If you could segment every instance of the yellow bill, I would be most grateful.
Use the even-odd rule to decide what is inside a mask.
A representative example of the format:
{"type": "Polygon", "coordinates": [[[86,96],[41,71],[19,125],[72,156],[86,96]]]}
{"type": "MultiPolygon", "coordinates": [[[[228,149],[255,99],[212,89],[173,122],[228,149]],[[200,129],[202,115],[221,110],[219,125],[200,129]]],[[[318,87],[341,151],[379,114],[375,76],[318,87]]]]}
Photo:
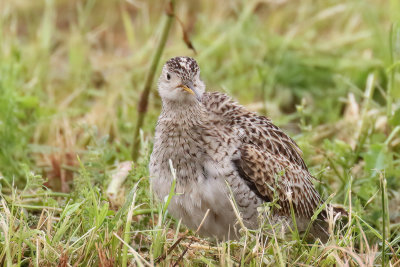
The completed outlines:
{"type": "Polygon", "coordinates": [[[185,85],[183,85],[180,87],[189,93],[195,95],[195,94],[192,89],[191,89],[185,85]]]}

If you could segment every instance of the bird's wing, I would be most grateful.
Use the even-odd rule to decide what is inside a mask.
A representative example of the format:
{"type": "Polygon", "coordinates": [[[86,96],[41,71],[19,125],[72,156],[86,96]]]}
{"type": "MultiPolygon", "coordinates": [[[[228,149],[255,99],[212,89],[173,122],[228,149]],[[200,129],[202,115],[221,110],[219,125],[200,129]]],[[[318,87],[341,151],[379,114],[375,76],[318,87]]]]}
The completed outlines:
{"type": "Polygon", "coordinates": [[[288,136],[279,128],[272,123],[271,120],[264,116],[259,116],[256,114],[247,110],[242,106],[231,100],[231,98],[225,94],[217,92],[203,94],[202,102],[205,107],[216,116],[225,121],[230,127],[238,127],[242,133],[241,137],[244,143],[252,144],[258,147],[260,150],[268,152],[274,155],[280,155],[287,159],[291,162],[301,167],[302,169],[307,170],[307,168],[301,156],[302,152],[293,139],[288,136]]]}
{"type": "Polygon", "coordinates": [[[288,194],[291,194],[292,201],[294,209],[299,216],[311,217],[316,207],[320,204],[321,200],[311,181],[312,177],[309,172],[301,156],[301,150],[293,140],[267,118],[248,111],[242,106],[231,100],[229,96],[221,93],[204,93],[202,100],[203,105],[211,112],[222,120],[231,127],[239,128],[241,135],[240,157],[233,161],[240,175],[257,195],[266,201],[271,201],[278,197],[278,204],[283,208],[279,211],[285,214],[290,214],[290,207],[288,194]]]}
{"type": "Polygon", "coordinates": [[[290,216],[290,197],[296,216],[304,218],[310,218],[313,214],[316,208],[321,204],[321,200],[310,179],[311,177],[308,171],[291,162],[286,158],[279,155],[274,155],[268,152],[261,150],[253,144],[243,144],[240,148],[240,158],[232,160],[239,174],[247,183],[255,186],[256,194],[260,196],[264,199],[272,200],[276,200],[281,208],[275,212],[279,214],[290,216]]]}

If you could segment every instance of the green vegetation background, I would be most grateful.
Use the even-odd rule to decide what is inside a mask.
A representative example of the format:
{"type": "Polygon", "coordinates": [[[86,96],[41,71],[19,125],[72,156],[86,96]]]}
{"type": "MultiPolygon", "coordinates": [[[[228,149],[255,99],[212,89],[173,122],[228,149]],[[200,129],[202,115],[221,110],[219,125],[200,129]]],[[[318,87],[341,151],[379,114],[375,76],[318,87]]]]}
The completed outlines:
{"type": "Polygon", "coordinates": [[[149,188],[147,163],[151,152],[153,132],[161,104],[154,81],[150,99],[150,105],[141,134],[142,146],[137,164],[112,198],[105,192],[119,163],[130,160],[138,101],[165,18],[166,1],[122,0],[36,0],[2,0],[0,6],[0,262],[6,266],[50,265],[71,266],[154,265],[156,260],[161,266],[177,263],[188,265],[297,265],[385,264],[389,259],[392,265],[400,264],[400,75],[398,71],[400,56],[400,5],[398,1],[372,0],[230,1],[177,1],[175,11],[183,25],[175,20],[157,71],[157,77],[164,61],[173,56],[184,55],[195,57],[201,68],[201,75],[209,90],[226,92],[250,109],[269,117],[295,139],[304,152],[304,158],[316,180],[317,189],[326,199],[335,192],[332,202],[342,204],[351,214],[344,230],[334,231],[328,244],[307,244],[301,240],[283,241],[270,236],[261,243],[260,231],[245,231],[242,240],[233,242],[217,242],[196,237],[190,231],[176,248],[169,249],[186,228],[167,216],[161,204],[153,203],[149,188]],[[187,33],[197,52],[190,51],[183,40],[182,28],[187,33]]]}

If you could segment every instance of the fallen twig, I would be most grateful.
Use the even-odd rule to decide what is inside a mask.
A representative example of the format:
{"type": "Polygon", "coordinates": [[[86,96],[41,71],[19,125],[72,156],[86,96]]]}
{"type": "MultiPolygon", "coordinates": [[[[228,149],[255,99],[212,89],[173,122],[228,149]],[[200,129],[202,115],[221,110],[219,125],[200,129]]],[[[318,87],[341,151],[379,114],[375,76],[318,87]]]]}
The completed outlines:
{"type": "Polygon", "coordinates": [[[163,260],[165,260],[166,256],[170,254],[181,241],[185,238],[186,238],[186,236],[188,232],[188,230],[186,230],[185,233],[180,236],[168,250],[167,252],[155,259],[155,263],[157,263],[163,260]]]}
{"type": "MultiPolygon", "coordinates": [[[[192,244],[194,240],[193,238],[192,238],[186,248],[175,263],[174,263],[173,267],[177,266],[179,262],[183,259],[184,255],[185,255],[192,244]]],[[[208,215],[210,210],[208,209],[202,220],[195,233],[196,234],[197,234],[203,225],[208,215]]]]}

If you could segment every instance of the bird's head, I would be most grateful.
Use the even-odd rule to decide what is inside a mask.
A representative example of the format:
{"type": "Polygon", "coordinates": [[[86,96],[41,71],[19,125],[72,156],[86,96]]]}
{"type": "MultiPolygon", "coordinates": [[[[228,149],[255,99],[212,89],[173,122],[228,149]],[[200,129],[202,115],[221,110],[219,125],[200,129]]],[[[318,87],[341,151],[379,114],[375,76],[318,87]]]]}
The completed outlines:
{"type": "Polygon", "coordinates": [[[175,57],[168,60],[163,67],[161,75],[158,82],[158,87],[159,93],[162,99],[183,103],[191,103],[200,101],[205,89],[205,85],[200,79],[200,70],[198,64],[193,58],[187,57],[175,57]]]}

